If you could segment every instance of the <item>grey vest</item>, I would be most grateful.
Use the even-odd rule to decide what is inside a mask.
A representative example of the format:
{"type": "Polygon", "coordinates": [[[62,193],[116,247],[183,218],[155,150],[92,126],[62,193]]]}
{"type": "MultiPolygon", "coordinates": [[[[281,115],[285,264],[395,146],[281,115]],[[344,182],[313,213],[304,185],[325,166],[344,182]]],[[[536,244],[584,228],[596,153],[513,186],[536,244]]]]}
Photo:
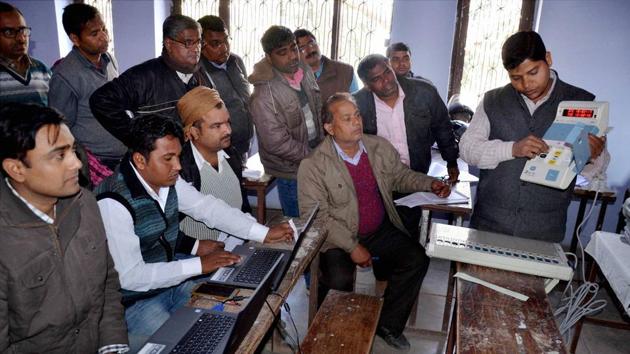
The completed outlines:
{"type": "MultiPolygon", "coordinates": [[[[575,181],[565,190],[561,190],[521,181],[520,176],[526,162],[527,158],[517,158],[500,163],[496,168],[481,170],[479,184],[477,190],[477,200],[471,222],[471,226],[478,229],[522,237],[557,242],[564,239],[567,209],[571,199],[575,181]]],[[[531,115],[521,95],[509,84],[503,87],[487,92],[484,97],[484,108],[488,116],[491,128],[489,140],[498,139],[505,141],[518,141],[530,134],[541,138],[554,120],[557,108],[561,101],[572,100],[591,101],[595,96],[585,90],[566,84],[558,79],[548,100],[539,107],[531,115]]]]}

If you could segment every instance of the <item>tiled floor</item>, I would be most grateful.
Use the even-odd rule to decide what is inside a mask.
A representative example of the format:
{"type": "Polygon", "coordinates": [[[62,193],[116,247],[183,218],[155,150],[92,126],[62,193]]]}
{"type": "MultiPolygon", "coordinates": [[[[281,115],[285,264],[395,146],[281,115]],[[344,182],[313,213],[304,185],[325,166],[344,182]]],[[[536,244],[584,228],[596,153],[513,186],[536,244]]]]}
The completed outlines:
{"type": "MultiPolygon", "coordinates": [[[[416,325],[405,330],[405,334],[411,344],[410,353],[443,353],[445,349],[446,334],[440,332],[442,322],[449,267],[449,262],[437,259],[433,259],[423,283],[419,298],[419,305],[416,325]]],[[[577,350],[577,354],[630,354],[630,331],[594,326],[587,323],[583,328],[577,350]]],[[[307,330],[308,308],[308,294],[304,282],[299,282],[288,298],[292,316],[298,331],[301,342],[307,330]]],[[[374,294],[374,278],[371,271],[367,269],[360,269],[357,273],[356,291],[361,293],[374,294]]],[[[373,350],[374,354],[397,353],[397,351],[388,346],[377,336],[374,341],[373,350]]],[[[609,300],[608,306],[598,317],[610,319],[620,319],[619,314],[609,300]]],[[[296,337],[295,331],[287,313],[283,311],[282,318],[286,324],[288,333],[292,338],[296,337]]],[[[276,340],[273,352],[284,353],[292,353],[289,347],[284,344],[279,344],[280,340],[276,340]]],[[[606,291],[602,289],[597,297],[608,298],[606,291]]],[[[269,344],[264,352],[272,352],[269,344]]],[[[554,295],[552,299],[552,305],[556,304],[553,299],[560,295],[554,295]]]]}

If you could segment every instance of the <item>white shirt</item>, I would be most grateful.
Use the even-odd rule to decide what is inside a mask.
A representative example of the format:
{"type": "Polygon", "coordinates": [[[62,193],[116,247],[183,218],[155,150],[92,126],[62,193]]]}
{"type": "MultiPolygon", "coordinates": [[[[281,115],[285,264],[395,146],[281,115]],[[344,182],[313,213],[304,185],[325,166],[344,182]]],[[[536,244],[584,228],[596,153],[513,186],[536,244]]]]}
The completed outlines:
{"type": "MultiPolygon", "coordinates": [[[[470,165],[474,165],[481,169],[493,169],[497,167],[499,163],[510,160],[515,158],[512,154],[513,141],[505,141],[498,139],[488,141],[491,129],[489,119],[484,108],[483,98],[478,106],[471,122],[460,140],[459,146],[461,158],[470,165]]],[[[555,87],[557,80],[555,72],[550,69],[550,79],[553,80],[551,87],[545,96],[541,98],[538,102],[534,102],[521,93],[521,96],[524,100],[530,113],[533,114],[535,110],[548,100],[555,87]]]]}
{"type": "MultiPolygon", "coordinates": [[[[207,162],[201,153],[196,147],[194,143],[191,143],[191,148],[196,165],[199,171],[201,171],[204,165],[208,165],[209,167],[214,168],[208,161],[207,162]]],[[[221,173],[224,167],[223,165],[223,161],[227,161],[230,157],[223,151],[225,150],[221,150],[217,152],[218,168],[218,172],[221,173]]]]}
{"type": "Polygon", "coordinates": [[[410,167],[410,157],[408,145],[405,121],[404,102],[405,94],[399,84],[398,91],[399,95],[393,108],[373,93],[375,106],[377,129],[377,135],[382,137],[389,141],[399,153],[401,161],[406,165],[410,167]]]}
{"type": "MultiPolygon", "coordinates": [[[[174,286],[193,276],[202,274],[201,261],[199,257],[167,262],[145,263],[142,257],[139,238],[135,235],[133,220],[128,210],[116,200],[106,197],[98,202],[108,241],[108,246],[118,273],[122,288],[134,291],[147,291],[153,289],[174,286]]],[[[219,229],[239,237],[256,241],[262,242],[269,230],[266,226],[260,225],[237,209],[229,207],[226,203],[210,195],[204,195],[179,177],[174,187],[178,197],[178,205],[179,211],[205,223],[210,227],[219,229]]],[[[164,208],[169,191],[169,187],[163,187],[156,193],[148,185],[132,165],[134,171],[149,195],[154,199],[164,208]]]]}

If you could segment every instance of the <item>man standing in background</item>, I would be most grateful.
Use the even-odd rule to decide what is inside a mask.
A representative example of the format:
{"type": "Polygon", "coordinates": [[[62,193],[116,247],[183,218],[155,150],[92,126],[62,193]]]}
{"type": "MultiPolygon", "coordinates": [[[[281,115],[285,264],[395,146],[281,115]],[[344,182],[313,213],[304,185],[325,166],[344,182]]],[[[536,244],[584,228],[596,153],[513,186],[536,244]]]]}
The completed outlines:
{"type": "Polygon", "coordinates": [[[222,19],[216,16],[209,15],[203,17],[198,20],[202,27],[204,43],[201,50],[202,56],[200,62],[212,80],[212,86],[217,90],[229,113],[232,132],[232,145],[240,155],[240,159],[246,162],[246,158],[253,135],[253,121],[249,109],[250,90],[245,65],[239,56],[230,52],[229,33],[222,19]]]}
{"type": "Polygon", "coordinates": [[[100,87],[118,76],[117,64],[113,56],[107,52],[109,44],[109,34],[101,15],[95,7],[80,3],[75,3],[64,8],[62,20],[65,31],[73,44],[71,52],[53,68],[53,74],[50,82],[49,105],[63,113],[72,132],[79,143],[95,155],[101,163],[114,170],[127,150],[124,144],[113,136],[99,123],[90,110],[89,99],[93,92],[100,87]]]}
{"type": "Polygon", "coordinates": [[[0,2],[0,105],[8,102],[31,103],[48,106],[48,94],[51,72],[42,62],[29,56],[28,53],[31,28],[27,26],[24,18],[20,11],[12,5],[5,2],[0,2]]]}

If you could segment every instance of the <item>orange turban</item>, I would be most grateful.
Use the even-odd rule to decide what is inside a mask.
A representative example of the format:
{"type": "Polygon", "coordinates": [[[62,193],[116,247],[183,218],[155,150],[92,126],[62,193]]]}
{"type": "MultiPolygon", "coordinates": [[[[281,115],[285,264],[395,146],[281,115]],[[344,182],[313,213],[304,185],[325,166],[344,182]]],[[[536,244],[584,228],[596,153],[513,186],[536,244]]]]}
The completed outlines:
{"type": "Polygon", "coordinates": [[[198,86],[193,89],[180,98],[177,104],[178,112],[184,128],[184,133],[187,140],[190,139],[190,127],[196,122],[202,119],[202,116],[213,109],[217,108],[217,105],[224,104],[216,90],[203,86],[198,86]]]}

